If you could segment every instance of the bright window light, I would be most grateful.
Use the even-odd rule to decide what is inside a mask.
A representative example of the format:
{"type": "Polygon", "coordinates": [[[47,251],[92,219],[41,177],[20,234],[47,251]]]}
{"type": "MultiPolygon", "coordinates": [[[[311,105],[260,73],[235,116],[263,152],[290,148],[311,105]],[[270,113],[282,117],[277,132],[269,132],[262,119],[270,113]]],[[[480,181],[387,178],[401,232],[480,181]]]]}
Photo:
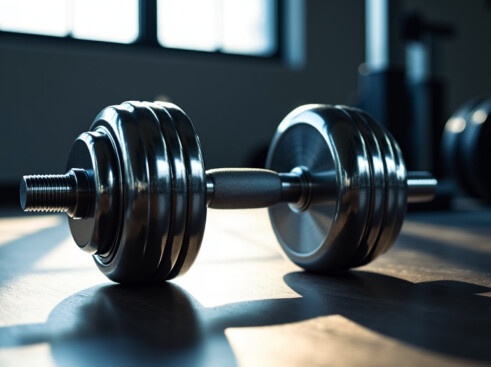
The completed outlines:
{"type": "Polygon", "coordinates": [[[68,5],[66,0],[0,0],[0,30],[16,32],[56,36],[66,36],[69,32],[67,12],[68,5]]]}
{"type": "MultiPolygon", "coordinates": [[[[163,47],[260,56],[272,56],[278,48],[277,39],[277,0],[157,0],[157,39],[163,47]]],[[[100,41],[123,43],[136,43],[140,32],[139,17],[140,0],[0,0],[0,31],[26,33],[100,41]]]]}
{"type": "Polygon", "coordinates": [[[158,39],[161,44],[166,47],[198,50],[264,56],[273,55],[277,48],[276,39],[276,0],[158,0],[158,39]]]}
{"type": "Polygon", "coordinates": [[[74,38],[125,43],[130,43],[135,41],[138,36],[138,0],[73,0],[72,23],[72,35],[74,38]]]}
{"type": "Polygon", "coordinates": [[[219,0],[159,0],[158,5],[158,39],[161,44],[166,47],[208,51],[216,51],[220,43],[217,37],[218,11],[219,0]]]}
{"type": "Polygon", "coordinates": [[[229,53],[233,53],[257,55],[271,55],[276,51],[275,36],[276,23],[275,20],[276,9],[274,1],[260,0],[222,0],[222,14],[221,47],[222,51],[229,53]]]}
{"type": "Polygon", "coordinates": [[[24,33],[29,33],[62,37],[71,35],[75,38],[122,43],[131,43],[137,39],[139,30],[138,23],[138,14],[139,0],[0,0],[0,30],[24,33]]]}

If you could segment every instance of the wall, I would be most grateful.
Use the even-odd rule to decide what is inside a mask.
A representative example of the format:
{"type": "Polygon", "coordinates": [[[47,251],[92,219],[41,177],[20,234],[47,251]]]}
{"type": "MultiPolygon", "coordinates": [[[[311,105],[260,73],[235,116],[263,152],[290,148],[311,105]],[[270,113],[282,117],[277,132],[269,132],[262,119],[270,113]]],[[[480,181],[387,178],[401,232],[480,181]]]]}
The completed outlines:
{"type": "MultiPolygon", "coordinates": [[[[65,171],[65,160],[74,138],[88,127],[95,116],[104,106],[132,99],[152,100],[159,95],[166,95],[190,115],[200,136],[207,167],[243,165],[252,151],[269,141],[278,122],[293,108],[300,104],[313,102],[346,103],[357,88],[357,67],[364,59],[364,8],[362,0],[305,0],[306,45],[305,66],[295,70],[280,62],[263,60],[251,63],[247,60],[222,58],[218,55],[170,54],[160,50],[143,49],[136,52],[131,48],[79,45],[60,46],[52,42],[16,41],[0,36],[0,182],[6,184],[16,183],[22,174],[47,172],[56,173],[65,171]]],[[[458,39],[444,44],[443,51],[442,75],[448,77],[449,109],[475,94],[490,94],[491,78],[491,55],[488,38],[490,34],[491,14],[483,1],[410,0],[407,5],[425,8],[429,17],[455,21],[459,30],[458,39]]]]}

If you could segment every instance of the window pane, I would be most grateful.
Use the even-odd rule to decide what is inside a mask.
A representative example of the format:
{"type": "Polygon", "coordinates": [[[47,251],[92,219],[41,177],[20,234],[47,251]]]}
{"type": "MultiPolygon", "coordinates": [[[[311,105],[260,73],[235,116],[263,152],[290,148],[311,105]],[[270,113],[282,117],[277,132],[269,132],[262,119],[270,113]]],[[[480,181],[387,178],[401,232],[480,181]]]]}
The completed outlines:
{"type": "Polygon", "coordinates": [[[73,7],[72,11],[73,17],[72,34],[74,38],[125,43],[130,43],[136,40],[138,36],[138,0],[73,0],[73,7]]]}
{"type": "Polygon", "coordinates": [[[222,0],[223,7],[222,10],[223,17],[222,34],[222,49],[224,52],[256,55],[272,55],[276,50],[276,1],[272,0],[222,0]]]}
{"type": "Polygon", "coordinates": [[[0,0],[0,29],[8,31],[39,34],[57,36],[66,36],[68,33],[67,15],[67,4],[65,0],[0,0]]]}
{"type": "Polygon", "coordinates": [[[210,51],[215,51],[218,47],[218,13],[217,11],[220,0],[158,0],[158,39],[161,44],[166,47],[210,51]]]}
{"type": "Polygon", "coordinates": [[[165,47],[212,51],[220,50],[224,52],[267,56],[273,54],[277,50],[276,17],[276,0],[158,0],[158,40],[165,47]]]}

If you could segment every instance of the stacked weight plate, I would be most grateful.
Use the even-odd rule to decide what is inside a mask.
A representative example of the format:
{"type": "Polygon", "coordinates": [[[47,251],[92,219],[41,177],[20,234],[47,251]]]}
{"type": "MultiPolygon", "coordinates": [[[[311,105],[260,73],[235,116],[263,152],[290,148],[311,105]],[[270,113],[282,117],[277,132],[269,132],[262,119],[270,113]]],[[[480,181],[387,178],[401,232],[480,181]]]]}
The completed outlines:
{"type": "Polygon", "coordinates": [[[94,254],[94,258],[99,268],[112,280],[124,283],[145,283],[158,282],[175,277],[187,271],[196,258],[202,239],[206,217],[206,191],[204,166],[198,138],[190,120],[177,106],[169,103],[126,102],[118,106],[112,106],[105,109],[98,115],[91,127],[92,132],[107,134],[111,141],[117,156],[118,168],[121,177],[122,205],[118,220],[118,238],[107,252],[94,254]]]}
{"type": "Polygon", "coordinates": [[[342,106],[308,105],[299,108],[290,113],[279,126],[268,153],[267,168],[280,172],[303,171],[307,173],[314,198],[306,210],[298,210],[290,204],[279,204],[269,209],[272,225],[280,243],[288,257],[300,266],[311,271],[324,273],[359,266],[369,262],[390,248],[398,235],[404,218],[407,195],[407,176],[401,152],[392,136],[366,114],[361,111],[342,106]]]}
{"type": "Polygon", "coordinates": [[[442,144],[443,156],[445,160],[446,171],[454,178],[463,190],[472,196],[491,202],[491,174],[490,170],[486,168],[491,151],[491,98],[480,98],[472,99],[459,108],[446,123],[442,139],[442,144]]]}

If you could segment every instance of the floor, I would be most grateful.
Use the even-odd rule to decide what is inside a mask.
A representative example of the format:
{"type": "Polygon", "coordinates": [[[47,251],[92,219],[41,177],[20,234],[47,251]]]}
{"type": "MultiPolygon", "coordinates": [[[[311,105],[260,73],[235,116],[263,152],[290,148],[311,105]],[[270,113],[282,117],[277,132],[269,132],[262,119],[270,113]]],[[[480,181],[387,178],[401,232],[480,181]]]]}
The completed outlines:
{"type": "Polygon", "coordinates": [[[100,274],[90,257],[80,251],[71,240],[65,216],[16,216],[0,218],[0,366],[92,366],[96,365],[135,366],[155,365],[190,366],[322,366],[327,365],[362,366],[434,366],[491,365],[491,210],[483,208],[456,212],[409,214],[394,249],[368,266],[338,276],[324,277],[307,274],[283,257],[269,224],[266,210],[230,211],[209,211],[207,228],[201,252],[195,265],[187,274],[165,285],[142,288],[128,288],[113,284],[100,274]]]}

